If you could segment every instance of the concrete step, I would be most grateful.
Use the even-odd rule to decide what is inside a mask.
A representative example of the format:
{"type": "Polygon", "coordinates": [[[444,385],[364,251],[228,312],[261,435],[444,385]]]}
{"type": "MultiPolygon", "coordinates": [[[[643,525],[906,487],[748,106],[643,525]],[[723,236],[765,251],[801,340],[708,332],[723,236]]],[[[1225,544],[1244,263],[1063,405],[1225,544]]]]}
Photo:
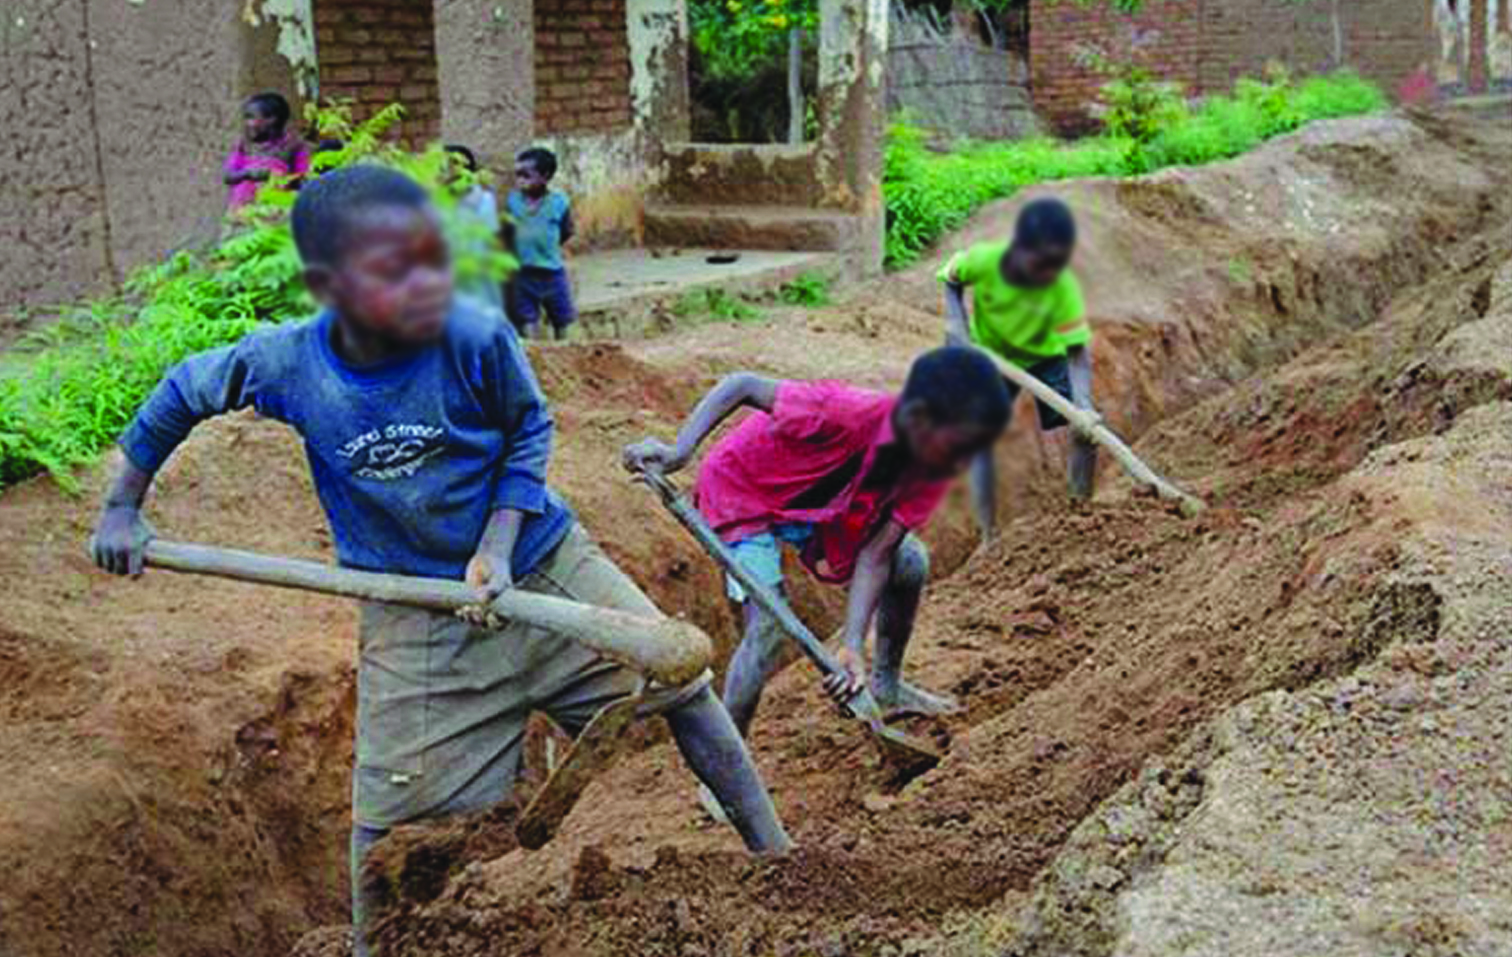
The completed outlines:
{"type": "Polygon", "coordinates": [[[847,249],[856,242],[859,231],[859,219],[851,214],[798,207],[652,204],[645,209],[645,245],[653,247],[810,251],[834,251],[847,249]]]}
{"type": "Polygon", "coordinates": [[[574,255],[568,264],[583,330],[592,338],[641,338],[663,334],[678,328],[707,321],[709,317],[697,309],[699,294],[712,289],[730,297],[759,300],[771,297],[776,290],[801,276],[818,275],[835,281],[846,273],[843,258],[835,253],[716,249],[681,247],[674,250],[635,248],[574,255]],[[684,308],[691,301],[693,310],[684,308]]]}
{"type": "Polygon", "coordinates": [[[814,167],[814,145],[669,143],[663,147],[666,172],[659,194],[667,203],[685,205],[770,205],[817,206],[822,200],[822,191],[814,167]]]}

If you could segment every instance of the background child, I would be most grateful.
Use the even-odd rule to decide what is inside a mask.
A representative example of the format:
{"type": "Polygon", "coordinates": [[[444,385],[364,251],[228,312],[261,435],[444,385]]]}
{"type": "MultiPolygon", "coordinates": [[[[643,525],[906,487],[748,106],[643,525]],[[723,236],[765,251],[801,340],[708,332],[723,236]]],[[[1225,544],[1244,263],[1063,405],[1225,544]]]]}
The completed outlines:
{"type": "Polygon", "coordinates": [[[506,209],[512,221],[513,249],[521,267],[513,279],[513,319],[525,335],[535,338],[543,312],[551,324],[557,339],[565,338],[568,327],[576,320],[576,311],[561,248],[575,235],[569,199],[562,192],[551,190],[549,185],[557,170],[557,158],[545,148],[530,148],[517,155],[515,167],[516,188],[506,198],[506,209]]]}
{"type": "MultiPolygon", "coordinates": [[[[105,501],[92,545],[96,563],[115,574],[140,574],[143,546],[151,535],[139,511],[153,476],[198,421],[247,406],[300,432],[342,565],[358,569],[467,580],[489,597],[514,587],[651,616],[658,610],[587,536],[563,502],[544,485],[553,429],[545,404],[513,329],[469,298],[453,299],[449,252],[424,189],[394,170],[359,166],[328,172],[304,188],[293,211],[293,230],[309,288],[327,307],[315,320],[257,331],[237,344],[192,357],[176,367],[148,400],[121,441],[127,459],[105,501]]],[[[361,609],[353,805],[352,867],[359,955],[364,952],[368,901],[358,874],[367,850],[389,829],[404,822],[478,810],[508,797],[518,770],[527,718],[539,708],[574,735],[605,705],[640,690],[640,677],[551,632],[517,623],[492,632],[443,613],[369,603],[361,609]]],[[[705,676],[684,688],[651,690],[645,708],[664,712],[680,749],[701,780],[714,791],[751,850],[782,851],[789,843],[744,744],[705,676]]]]}
{"type": "MultiPolygon", "coordinates": [[[[625,464],[630,470],[672,472],[686,465],[703,439],[737,408],[757,410],[718,443],[702,464],[695,488],[696,505],[743,565],[764,584],[781,588],[781,546],[796,546],[808,570],[823,582],[850,583],[839,661],[843,670],[826,685],[840,699],[856,693],[864,679],[866,635],[875,621],[877,644],[870,671],[871,690],[885,710],[936,713],[953,709],[953,701],[915,688],[902,680],[902,662],[927,577],[928,553],[914,533],[928,522],[952,478],[998,438],[1009,417],[1010,396],[991,361],[971,348],[944,348],[926,354],[915,362],[900,396],[833,382],[776,381],[746,372],[729,376],[700,401],[672,446],[650,438],[625,449],[625,464]]],[[[733,582],[730,596],[743,605],[745,636],[729,664],[724,701],[742,734],[748,731],[765,684],[780,660],[784,637],[733,582]]]]}
{"type": "MultiPolygon", "coordinates": [[[[1058,199],[1044,198],[1027,203],[1018,216],[1013,241],[983,242],[951,257],[937,275],[946,288],[947,343],[974,343],[1027,371],[1082,409],[1092,409],[1091,335],[1080,285],[1069,265],[1076,242],[1076,225],[1071,209],[1058,199]],[[971,287],[973,308],[969,318],[963,294],[971,287]]],[[[996,476],[990,449],[975,462],[972,484],[978,523],[984,542],[992,540],[996,530],[996,476]]],[[[1073,498],[1091,498],[1096,468],[1096,445],[1079,435],[1072,436],[1067,477],[1073,498]]],[[[1041,429],[1049,433],[1067,425],[1064,418],[1041,402],[1037,408],[1041,429]]],[[[1016,398],[1017,387],[1008,382],[1009,393],[1016,398]]]]}
{"type": "MultiPolygon", "coordinates": [[[[497,236],[502,244],[504,238],[497,197],[493,190],[480,182],[475,182],[457,203],[459,213],[472,224],[471,228],[477,230],[475,237],[481,244],[485,236],[497,236]]],[[[484,273],[465,290],[502,313],[504,309],[503,282],[484,273]]],[[[444,147],[468,173],[476,175],[481,168],[471,148],[457,144],[449,144],[444,147]]]]}
{"type": "Polygon", "coordinates": [[[298,133],[290,129],[291,109],[287,99],[275,92],[265,92],[250,97],[243,105],[243,137],[227,158],[223,167],[223,182],[229,187],[228,208],[233,210],[252,202],[261,186],[275,177],[302,176],[310,169],[310,150],[298,133]]]}

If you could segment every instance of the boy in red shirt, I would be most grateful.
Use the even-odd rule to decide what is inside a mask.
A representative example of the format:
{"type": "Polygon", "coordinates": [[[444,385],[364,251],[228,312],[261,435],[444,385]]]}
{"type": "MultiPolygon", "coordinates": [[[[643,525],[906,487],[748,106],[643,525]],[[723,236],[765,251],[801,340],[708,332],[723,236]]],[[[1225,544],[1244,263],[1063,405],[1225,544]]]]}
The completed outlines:
{"type": "MultiPolygon", "coordinates": [[[[805,567],[821,581],[850,584],[839,660],[843,670],[826,682],[828,692],[841,700],[859,691],[866,676],[865,637],[875,622],[878,643],[870,669],[871,691],[888,712],[939,713],[953,709],[955,702],[907,684],[901,677],[902,661],[928,572],[927,550],[914,534],[929,521],[950,481],[998,438],[1007,423],[1011,405],[1007,389],[991,361],[972,348],[947,347],[927,353],[915,362],[900,396],[834,382],[779,381],[746,372],[728,376],[699,402],[673,446],[650,438],[625,449],[625,465],[633,471],[674,472],[687,464],[704,438],[738,408],[755,410],[717,444],[701,467],[695,490],[695,504],[743,565],[765,584],[781,588],[781,545],[797,547],[805,567]]],[[[744,639],[730,661],[723,699],[742,735],[747,733],[765,684],[779,662],[784,636],[733,582],[729,593],[744,608],[744,639]]]]}

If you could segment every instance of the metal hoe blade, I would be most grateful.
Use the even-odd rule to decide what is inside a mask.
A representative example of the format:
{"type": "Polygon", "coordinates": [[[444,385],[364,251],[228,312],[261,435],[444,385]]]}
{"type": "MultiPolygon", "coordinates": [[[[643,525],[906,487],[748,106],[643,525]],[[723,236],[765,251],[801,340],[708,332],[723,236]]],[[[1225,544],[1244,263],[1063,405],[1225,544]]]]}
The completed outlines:
{"type": "Polygon", "coordinates": [[[642,695],[631,695],[610,703],[600,710],[578,736],[568,753],[527,807],[516,827],[516,835],[522,846],[531,850],[539,849],[550,841],[591,780],[608,767],[617,756],[619,743],[632,722],[643,699],[642,695]]]}

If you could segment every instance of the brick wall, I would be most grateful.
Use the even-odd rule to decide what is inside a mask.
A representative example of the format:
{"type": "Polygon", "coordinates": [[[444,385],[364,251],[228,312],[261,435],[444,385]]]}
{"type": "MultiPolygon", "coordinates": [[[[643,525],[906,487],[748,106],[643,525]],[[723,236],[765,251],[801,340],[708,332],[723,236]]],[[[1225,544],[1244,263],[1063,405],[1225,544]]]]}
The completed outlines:
{"type": "MultiPolygon", "coordinates": [[[[1126,50],[1132,37],[1143,39],[1143,58],[1169,79],[1182,83],[1192,93],[1226,92],[1237,77],[1259,75],[1269,63],[1279,62],[1300,73],[1328,69],[1334,64],[1333,0],[1176,0],[1147,4],[1145,11],[1133,19],[1115,13],[1105,4],[1082,5],[1058,0],[1032,0],[1030,33],[1032,86],[1037,110],[1063,132],[1089,128],[1088,112],[1103,77],[1074,60],[1077,46],[1095,45],[1126,50]]],[[[1436,42],[1430,0],[1338,0],[1345,64],[1392,92],[1414,71],[1435,61],[1436,42]]]]}
{"type": "Polygon", "coordinates": [[[352,97],[357,101],[356,115],[361,120],[388,103],[401,102],[408,112],[398,134],[408,143],[417,146],[440,137],[440,111],[432,4],[427,0],[315,0],[314,9],[321,95],[325,97],[352,97]]]}
{"type": "Polygon", "coordinates": [[[536,127],[537,135],[619,131],[631,126],[630,69],[625,0],[534,0],[536,127]]]}
{"type": "Polygon", "coordinates": [[[1097,91],[1107,78],[1081,55],[1087,49],[1099,49],[1118,59],[1127,58],[1134,49],[1136,58],[1169,79],[1193,88],[1198,82],[1202,0],[1167,0],[1147,4],[1139,14],[1131,17],[1117,12],[1110,4],[1101,2],[1086,4],[1056,0],[1031,0],[1030,29],[1030,64],[1032,89],[1036,110],[1062,132],[1082,132],[1095,125],[1089,114],[1097,91]]]}

